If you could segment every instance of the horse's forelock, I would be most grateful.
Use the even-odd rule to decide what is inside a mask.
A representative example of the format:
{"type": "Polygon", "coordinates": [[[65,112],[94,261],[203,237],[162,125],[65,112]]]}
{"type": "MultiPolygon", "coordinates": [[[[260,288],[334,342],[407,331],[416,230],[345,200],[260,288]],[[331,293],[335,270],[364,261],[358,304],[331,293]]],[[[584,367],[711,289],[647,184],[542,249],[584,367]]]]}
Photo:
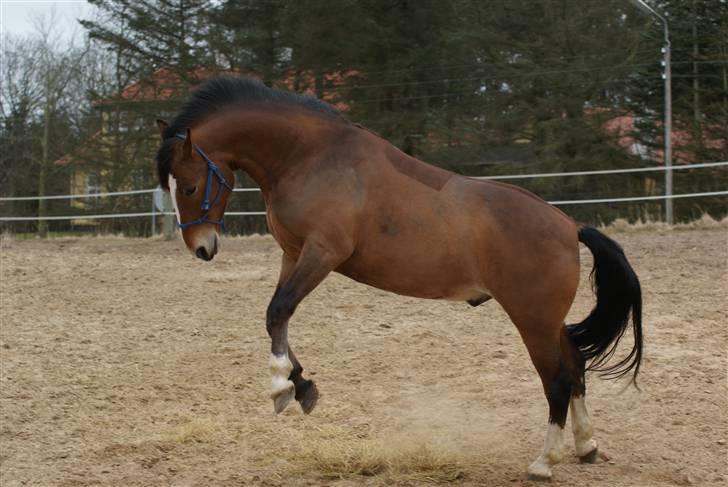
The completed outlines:
{"type": "Polygon", "coordinates": [[[171,171],[171,167],[173,155],[173,143],[176,140],[172,138],[166,138],[162,143],[157,153],[157,168],[159,184],[164,190],[169,190],[169,178],[171,171]]]}

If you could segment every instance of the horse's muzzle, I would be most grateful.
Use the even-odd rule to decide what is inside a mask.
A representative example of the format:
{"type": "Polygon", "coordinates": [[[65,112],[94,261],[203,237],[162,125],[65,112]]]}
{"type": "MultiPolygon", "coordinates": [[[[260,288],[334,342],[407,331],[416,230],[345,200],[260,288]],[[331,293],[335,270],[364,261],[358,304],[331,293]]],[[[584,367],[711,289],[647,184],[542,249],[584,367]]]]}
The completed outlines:
{"type": "Polygon", "coordinates": [[[218,251],[218,239],[219,237],[215,234],[214,236],[208,244],[209,245],[201,245],[196,248],[195,252],[195,256],[203,260],[208,261],[212,260],[218,251]]]}
{"type": "Polygon", "coordinates": [[[195,254],[197,257],[206,261],[210,261],[214,257],[215,253],[208,253],[207,249],[204,247],[200,247],[196,249],[195,254]]]}

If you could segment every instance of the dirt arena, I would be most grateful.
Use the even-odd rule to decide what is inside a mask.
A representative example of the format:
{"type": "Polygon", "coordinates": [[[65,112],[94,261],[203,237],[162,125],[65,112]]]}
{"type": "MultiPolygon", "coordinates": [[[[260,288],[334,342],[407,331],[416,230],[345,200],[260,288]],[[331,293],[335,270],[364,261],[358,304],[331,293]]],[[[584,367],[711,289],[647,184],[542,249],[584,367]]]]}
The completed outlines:
{"type": "MultiPolygon", "coordinates": [[[[110,237],[37,241],[2,240],[0,358],[0,484],[4,486],[158,486],[419,485],[436,481],[470,486],[539,485],[526,480],[525,467],[540,453],[548,414],[539,381],[515,328],[495,301],[473,308],[463,303],[416,300],[388,294],[334,275],[301,304],[290,326],[290,342],[308,372],[323,394],[313,415],[304,416],[296,404],[277,417],[271,407],[268,370],[269,344],[264,325],[265,310],[275,285],[280,252],[270,237],[227,238],[222,253],[210,264],[192,258],[177,241],[123,239],[110,237]]],[[[646,352],[638,391],[621,383],[588,378],[588,402],[603,457],[596,465],[580,465],[574,456],[571,432],[567,429],[565,462],[554,468],[554,486],[655,486],[728,484],[727,350],[728,340],[728,226],[705,230],[648,229],[610,232],[624,247],[643,283],[646,352]]],[[[581,321],[594,303],[586,278],[591,265],[590,253],[583,248],[583,281],[569,321],[581,321]]]]}

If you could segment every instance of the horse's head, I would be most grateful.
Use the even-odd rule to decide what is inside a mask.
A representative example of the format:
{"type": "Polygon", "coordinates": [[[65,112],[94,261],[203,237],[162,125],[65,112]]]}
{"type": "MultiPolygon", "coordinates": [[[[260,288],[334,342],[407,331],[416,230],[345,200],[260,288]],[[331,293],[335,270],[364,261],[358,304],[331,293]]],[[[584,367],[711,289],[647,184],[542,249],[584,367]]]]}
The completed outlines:
{"type": "Polygon", "coordinates": [[[191,132],[188,128],[185,133],[169,133],[167,122],[157,120],[162,138],[162,144],[157,155],[158,172],[161,186],[169,190],[177,216],[178,226],[181,230],[184,242],[192,253],[203,260],[211,260],[219,249],[219,231],[223,226],[223,217],[227,202],[233,188],[234,176],[230,162],[221,159],[214,161],[197,145],[192,140],[191,132]]]}

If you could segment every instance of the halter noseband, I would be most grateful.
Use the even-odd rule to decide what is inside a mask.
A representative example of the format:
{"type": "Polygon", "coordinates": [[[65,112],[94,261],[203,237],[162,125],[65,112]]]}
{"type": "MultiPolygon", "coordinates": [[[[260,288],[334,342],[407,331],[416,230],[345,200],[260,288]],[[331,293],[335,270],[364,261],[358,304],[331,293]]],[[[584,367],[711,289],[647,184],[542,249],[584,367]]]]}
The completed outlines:
{"type": "MultiPolygon", "coordinates": [[[[232,192],[233,188],[225,179],[217,166],[202,150],[199,146],[193,144],[194,149],[206,162],[208,166],[208,170],[206,179],[204,196],[201,207],[204,213],[197,219],[187,223],[178,222],[176,227],[184,229],[197,224],[206,223],[219,224],[224,232],[224,217],[217,221],[208,219],[209,212],[217,203],[221,195],[223,186],[227,188],[232,192]],[[212,186],[212,175],[218,178],[219,186],[212,204],[210,204],[210,197],[212,186]]],[[[176,134],[175,136],[180,139],[185,140],[186,136],[182,134],[176,134]]]]}

